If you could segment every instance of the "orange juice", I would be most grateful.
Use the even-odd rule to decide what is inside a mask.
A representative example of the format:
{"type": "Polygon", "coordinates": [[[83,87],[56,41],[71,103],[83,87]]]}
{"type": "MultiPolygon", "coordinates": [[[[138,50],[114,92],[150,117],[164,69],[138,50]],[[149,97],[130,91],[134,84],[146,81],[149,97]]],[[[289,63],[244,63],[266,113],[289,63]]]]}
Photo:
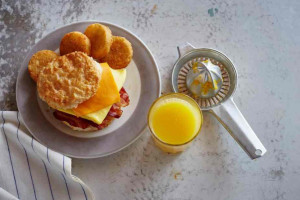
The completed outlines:
{"type": "Polygon", "coordinates": [[[162,97],[157,100],[150,109],[149,114],[148,120],[150,129],[154,135],[154,139],[157,145],[165,151],[175,153],[183,150],[186,148],[179,148],[193,140],[198,133],[201,127],[202,123],[202,114],[200,109],[198,105],[194,100],[187,96],[182,94],[170,94],[162,97]]]}

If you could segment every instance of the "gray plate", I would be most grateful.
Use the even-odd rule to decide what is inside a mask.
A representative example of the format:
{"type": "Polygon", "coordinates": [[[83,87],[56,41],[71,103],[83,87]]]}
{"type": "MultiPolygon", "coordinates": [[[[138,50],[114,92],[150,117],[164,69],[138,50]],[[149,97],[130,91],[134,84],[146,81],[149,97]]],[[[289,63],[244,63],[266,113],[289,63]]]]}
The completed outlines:
{"type": "MultiPolygon", "coordinates": [[[[160,94],[160,80],[159,71],[155,61],[151,53],[144,43],[136,36],[125,29],[119,26],[104,22],[92,21],[84,21],[67,25],[56,30],[46,36],[37,43],[28,54],[23,62],[19,71],[16,87],[16,94],[18,108],[21,115],[27,128],[36,139],[50,148],[56,151],[72,157],[81,158],[94,158],[109,155],[119,151],[133,143],[143,132],[147,125],[147,112],[152,103],[160,94]],[[140,83],[139,88],[140,92],[136,95],[134,87],[128,90],[131,101],[137,100],[130,115],[124,115],[122,121],[122,125],[103,136],[92,138],[79,138],[68,135],[62,132],[49,122],[41,110],[36,97],[36,83],[31,79],[27,70],[27,66],[30,59],[33,54],[38,51],[44,49],[56,50],[59,46],[61,38],[67,33],[73,31],[79,31],[84,32],[87,26],[93,23],[101,23],[109,27],[114,35],[126,37],[131,42],[134,52],[133,57],[134,65],[138,71],[140,83]]],[[[135,77],[128,73],[126,78],[132,81],[135,77]]]]}

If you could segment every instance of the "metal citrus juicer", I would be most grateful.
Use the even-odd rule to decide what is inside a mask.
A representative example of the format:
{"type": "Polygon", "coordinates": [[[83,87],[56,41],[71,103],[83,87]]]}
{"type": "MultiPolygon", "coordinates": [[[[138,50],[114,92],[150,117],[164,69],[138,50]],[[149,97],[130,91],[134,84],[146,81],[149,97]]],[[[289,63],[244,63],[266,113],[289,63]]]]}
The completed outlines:
{"type": "Polygon", "coordinates": [[[217,119],[251,158],[255,159],[263,156],[266,152],[265,148],[243,116],[234,102],[232,97],[237,85],[237,73],[233,64],[229,58],[217,50],[204,48],[196,49],[191,44],[187,43],[177,47],[178,49],[179,57],[173,68],[172,77],[172,82],[173,90],[190,96],[195,99],[203,111],[207,111],[214,115],[217,119]]]}

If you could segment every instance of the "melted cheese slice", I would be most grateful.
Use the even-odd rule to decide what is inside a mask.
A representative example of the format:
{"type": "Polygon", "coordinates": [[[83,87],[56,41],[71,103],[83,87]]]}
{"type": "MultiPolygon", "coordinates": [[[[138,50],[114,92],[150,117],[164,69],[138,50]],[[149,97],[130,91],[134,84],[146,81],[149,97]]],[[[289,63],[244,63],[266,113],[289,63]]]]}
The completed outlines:
{"type": "MultiPolygon", "coordinates": [[[[98,110],[85,115],[81,116],[80,117],[94,122],[98,124],[101,124],[108,113],[113,103],[112,103],[102,108],[101,106],[98,110]]],[[[105,69],[107,69],[111,71],[111,74],[117,87],[117,91],[119,91],[123,86],[126,78],[126,69],[124,69],[114,70],[109,67],[105,69]]],[[[78,117],[72,109],[66,110],[58,109],[61,111],[78,117]]],[[[101,63],[102,68],[104,66],[105,66],[105,64],[108,66],[107,64],[101,63]]],[[[102,80],[104,77],[104,70],[103,69],[102,80]]],[[[106,88],[109,86],[105,85],[107,92],[109,88],[106,88]]],[[[104,103],[100,105],[102,106],[105,105],[104,103]]],[[[118,93],[118,95],[120,99],[119,92],[118,93]]],[[[98,86],[101,87],[102,85],[98,86]]]]}
{"type": "Polygon", "coordinates": [[[95,95],[86,101],[80,104],[75,108],[73,110],[75,114],[79,117],[95,112],[115,103],[120,102],[120,96],[118,88],[111,71],[109,66],[106,62],[101,64],[102,70],[102,74],[98,89],[95,95]]]}

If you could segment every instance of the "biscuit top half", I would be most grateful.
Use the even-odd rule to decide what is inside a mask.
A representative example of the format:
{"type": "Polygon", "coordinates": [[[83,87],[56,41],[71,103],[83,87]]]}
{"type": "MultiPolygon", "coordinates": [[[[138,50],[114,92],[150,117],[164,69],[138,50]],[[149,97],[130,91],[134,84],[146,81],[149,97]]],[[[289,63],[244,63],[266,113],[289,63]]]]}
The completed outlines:
{"type": "Polygon", "coordinates": [[[55,109],[70,109],[75,108],[81,103],[89,99],[96,94],[100,82],[102,71],[100,64],[95,61],[84,53],[80,52],[74,52],[57,58],[48,64],[40,73],[37,82],[37,90],[39,95],[42,100],[46,102],[49,106],[55,109]]]}

